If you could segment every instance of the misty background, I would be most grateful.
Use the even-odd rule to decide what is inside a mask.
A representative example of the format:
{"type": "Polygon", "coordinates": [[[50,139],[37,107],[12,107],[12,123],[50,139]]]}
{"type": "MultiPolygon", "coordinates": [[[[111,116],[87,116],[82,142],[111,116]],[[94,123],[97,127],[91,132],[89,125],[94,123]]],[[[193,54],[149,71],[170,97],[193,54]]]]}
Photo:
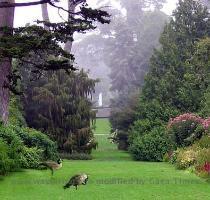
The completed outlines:
{"type": "MultiPolygon", "coordinates": [[[[108,25],[97,24],[97,29],[87,34],[78,34],[74,36],[75,40],[72,51],[75,55],[77,68],[82,69],[82,68],[89,72],[90,79],[91,78],[100,80],[99,81],[96,86],[93,98],[94,106],[99,106],[99,94],[102,100],[101,104],[106,107],[110,106],[112,99],[122,98],[142,87],[144,77],[149,68],[149,60],[155,48],[158,48],[159,43],[158,41],[164,26],[176,5],[177,1],[173,0],[164,1],[163,6],[161,1],[161,6],[149,5],[145,5],[139,1],[133,0],[129,1],[121,0],[90,0],[86,2],[91,6],[97,8],[103,8],[111,14],[111,23],[108,25]]],[[[15,13],[15,26],[23,26],[27,23],[33,23],[37,18],[41,20],[42,19],[40,6],[34,6],[23,10],[23,8],[16,8],[15,13]]],[[[56,22],[61,19],[56,9],[48,6],[51,21],[56,22]]],[[[65,13],[61,13],[64,19],[67,17],[65,13]]],[[[66,7],[66,5],[62,2],[60,6],[66,7]]],[[[119,104],[118,100],[115,104],[119,104]]],[[[21,0],[16,1],[21,3],[21,0]]]]}

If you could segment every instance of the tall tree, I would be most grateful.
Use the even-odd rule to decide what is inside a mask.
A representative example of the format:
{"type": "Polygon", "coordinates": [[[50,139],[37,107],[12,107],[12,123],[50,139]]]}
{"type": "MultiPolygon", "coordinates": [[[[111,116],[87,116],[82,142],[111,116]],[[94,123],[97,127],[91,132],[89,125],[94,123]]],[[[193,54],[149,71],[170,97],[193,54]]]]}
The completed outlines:
{"type": "Polygon", "coordinates": [[[166,25],[164,31],[161,36],[160,41],[162,46],[161,49],[155,51],[152,57],[150,65],[150,70],[145,79],[145,83],[140,98],[139,106],[137,114],[139,119],[143,120],[146,119],[152,122],[153,121],[158,120],[164,122],[168,122],[169,118],[180,113],[187,112],[198,112],[207,86],[203,77],[202,69],[195,64],[189,64],[197,50],[195,46],[198,41],[210,35],[209,20],[209,14],[206,8],[203,7],[199,2],[192,0],[180,0],[177,8],[173,14],[173,17],[168,25],[166,25]]]}
{"type": "MultiPolygon", "coordinates": [[[[147,159],[148,154],[143,158],[141,156],[144,149],[148,148],[147,143],[153,144],[154,150],[151,154],[153,157],[162,151],[159,145],[164,142],[165,132],[165,125],[168,123],[169,119],[184,113],[196,113],[200,112],[203,100],[205,106],[205,99],[208,95],[204,95],[209,85],[209,50],[210,20],[208,10],[196,0],[179,0],[177,9],[173,12],[173,16],[169,24],[166,25],[160,39],[161,47],[160,49],[154,51],[150,64],[150,70],[145,79],[145,83],[141,93],[136,114],[138,118],[134,122],[130,132],[130,149],[133,155],[138,159],[147,159]],[[157,145],[153,143],[154,139],[158,141],[157,145]],[[141,148],[143,144],[145,147],[141,148]]],[[[167,149],[165,149],[159,159],[161,160],[163,156],[167,149]]],[[[164,144],[164,148],[168,145],[164,144]]],[[[204,116],[207,113],[203,112],[204,116]]]]}
{"type": "MultiPolygon", "coordinates": [[[[73,15],[72,13],[75,13],[76,7],[80,5],[81,3],[85,3],[87,1],[85,0],[68,0],[68,9],[69,13],[68,18],[68,22],[71,22],[73,15]]],[[[72,48],[72,41],[67,41],[64,48],[65,50],[70,52],[72,48]]],[[[72,36],[73,38],[73,35],[72,36]]]]}
{"type": "MultiPolygon", "coordinates": [[[[9,112],[8,111],[9,95],[9,91],[8,87],[6,87],[9,83],[8,77],[9,77],[11,71],[12,63],[12,59],[8,57],[4,57],[0,59],[0,112],[1,120],[5,123],[7,123],[8,119],[9,112]]],[[[13,27],[14,15],[14,8],[0,8],[0,27],[8,27],[12,28],[13,27]]],[[[10,0],[4,1],[6,0],[0,0],[0,3],[4,2],[9,3],[14,3],[14,0],[10,0]]],[[[0,31],[0,37],[5,36],[6,32],[5,34],[1,29],[0,31]]],[[[12,32],[10,32],[6,34],[12,34],[12,32]]]]}
{"type": "MultiPolygon", "coordinates": [[[[41,4],[42,13],[42,17],[44,21],[49,22],[50,22],[48,10],[48,6],[46,2],[45,4],[41,4]]],[[[49,30],[49,29],[48,25],[47,27],[45,23],[44,26],[45,30],[49,30]]]]}
{"type": "MultiPolygon", "coordinates": [[[[61,71],[47,75],[47,77],[42,78],[35,83],[27,84],[24,84],[25,88],[24,108],[26,115],[26,119],[29,125],[33,127],[45,131],[54,140],[58,143],[59,150],[71,153],[76,152],[74,151],[81,152],[90,153],[91,149],[96,146],[91,129],[91,122],[95,117],[94,113],[91,109],[91,104],[88,98],[92,95],[96,81],[88,78],[88,74],[82,70],[79,72],[72,72],[67,74],[63,71],[61,71]]],[[[46,7],[41,11],[45,12],[43,20],[48,23],[50,19],[46,17],[47,10],[46,7]]],[[[72,7],[70,9],[72,14],[75,10],[76,3],[71,3],[72,7]]],[[[25,70],[25,83],[27,82],[28,73],[25,70]]],[[[68,23],[72,23],[72,16],[68,18],[68,23]]],[[[70,46],[68,46],[68,51],[71,52],[70,46]]],[[[71,32],[69,36],[73,38],[71,32]]],[[[71,46],[73,41],[70,39],[71,46]]]]}
{"type": "MultiPolygon", "coordinates": [[[[93,111],[91,111],[91,103],[88,98],[94,90],[95,84],[95,80],[89,79],[87,74],[83,71],[77,72],[71,72],[70,74],[66,74],[62,71],[51,74],[46,78],[41,79],[35,83],[27,84],[24,101],[24,108],[26,120],[29,126],[36,128],[45,132],[54,140],[57,142],[59,150],[70,153],[77,152],[81,152],[90,153],[91,149],[95,146],[95,143],[91,129],[90,123],[95,116],[93,111]]],[[[23,80],[27,80],[27,76],[26,78],[23,80]]]]}

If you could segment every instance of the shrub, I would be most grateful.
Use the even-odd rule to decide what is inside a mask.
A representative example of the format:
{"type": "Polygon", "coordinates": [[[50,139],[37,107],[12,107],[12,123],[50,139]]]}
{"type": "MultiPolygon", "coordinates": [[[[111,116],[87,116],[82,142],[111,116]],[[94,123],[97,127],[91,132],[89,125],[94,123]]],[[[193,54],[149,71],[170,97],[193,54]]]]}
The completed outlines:
{"type": "Polygon", "coordinates": [[[169,128],[173,127],[175,125],[180,123],[181,122],[191,121],[195,123],[202,124],[204,123],[204,119],[203,119],[200,117],[194,114],[190,113],[187,113],[180,115],[174,118],[172,118],[169,120],[168,127],[169,128]]]}
{"type": "MultiPolygon", "coordinates": [[[[163,157],[163,162],[170,162],[172,159],[175,159],[173,158],[175,156],[175,151],[172,151],[172,150],[166,153],[163,157]]],[[[175,158],[176,159],[176,158],[175,158]]]]}
{"type": "Polygon", "coordinates": [[[25,146],[23,147],[23,151],[20,157],[21,167],[24,168],[38,168],[39,166],[40,160],[42,160],[43,159],[42,154],[43,151],[42,150],[35,147],[29,148],[25,146]]]}
{"type": "Polygon", "coordinates": [[[118,149],[118,150],[122,150],[127,151],[129,146],[129,144],[128,140],[129,136],[128,132],[122,131],[118,131],[117,137],[118,149]]]}
{"type": "Polygon", "coordinates": [[[142,136],[150,132],[153,128],[153,127],[160,126],[162,125],[160,121],[152,121],[148,119],[143,119],[145,120],[139,120],[135,121],[133,125],[131,127],[131,135],[130,137],[131,139],[136,137],[138,136],[142,136]]]}
{"type": "Polygon", "coordinates": [[[5,175],[7,172],[17,170],[21,165],[21,163],[19,159],[22,149],[22,145],[17,141],[12,141],[11,144],[8,144],[1,139],[0,140],[0,175],[5,175]]]}
{"type": "Polygon", "coordinates": [[[163,157],[167,151],[168,152],[171,148],[171,146],[165,134],[165,129],[162,127],[157,127],[155,128],[147,134],[144,134],[146,135],[136,137],[135,139],[131,141],[131,144],[129,149],[135,160],[148,161],[162,161],[163,157]]]}
{"type": "Polygon", "coordinates": [[[58,155],[57,154],[57,147],[55,143],[46,135],[41,132],[34,129],[28,128],[23,128],[15,126],[12,126],[16,133],[22,140],[26,146],[30,148],[32,147],[36,147],[39,149],[43,150],[42,157],[42,159],[49,159],[53,160],[57,159],[58,155]]]}
{"type": "Polygon", "coordinates": [[[208,135],[204,135],[200,140],[195,143],[199,146],[199,147],[203,149],[204,148],[208,149],[209,148],[210,150],[210,136],[208,135]]]}
{"type": "Polygon", "coordinates": [[[177,151],[173,151],[170,157],[169,163],[174,164],[176,163],[178,152],[179,154],[179,149],[175,150],[177,151]]]}
{"type": "Polygon", "coordinates": [[[177,160],[176,158],[175,164],[178,170],[179,169],[185,169],[189,168],[189,167],[194,165],[196,162],[196,160],[198,156],[198,150],[192,147],[191,147],[184,149],[180,149],[177,155],[177,160]]]}
{"type": "Polygon", "coordinates": [[[8,145],[1,140],[0,141],[0,175],[4,175],[7,171],[10,171],[9,157],[8,154],[9,149],[8,145]]]}
{"type": "Polygon", "coordinates": [[[200,149],[198,153],[197,161],[196,162],[196,166],[201,167],[199,166],[204,166],[206,162],[210,163],[210,149],[207,149],[203,148],[205,149],[200,149]]]}
{"type": "Polygon", "coordinates": [[[116,143],[118,145],[118,149],[120,150],[124,150],[127,151],[128,149],[129,143],[128,141],[129,135],[128,131],[118,130],[118,129],[114,132],[112,132],[108,138],[110,141],[111,142],[116,143]]]}
{"type": "MultiPolygon", "coordinates": [[[[169,127],[168,131],[167,131],[170,138],[175,147],[184,147],[192,145],[196,140],[200,139],[205,132],[205,130],[197,121],[193,121],[191,118],[190,120],[186,120],[175,122],[177,123],[172,123],[169,127]]],[[[169,123],[170,125],[170,122],[169,123]]]]}
{"type": "Polygon", "coordinates": [[[75,160],[92,160],[92,156],[90,154],[80,153],[71,153],[73,154],[65,153],[61,153],[59,154],[62,159],[75,160]]]}
{"type": "Polygon", "coordinates": [[[210,163],[209,165],[210,161],[210,149],[204,149],[206,148],[202,149],[198,152],[197,162],[196,160],[195,168],[198,175],[204,178],[210,178],[210,169],[209,171],[210,163]]]}
{"type": "Polygon", "coordinates": [[[56,144],[50,140],[47,136],[40,132],[32,129],[21,127],[9,125],[8,126],[4,126],[0,123],[0,174],[5,174],[10,171],[13,171],[19,168],[37,168],[38,164],[41,160],[48,159],[54,159],[57,157],[56,144]]]}

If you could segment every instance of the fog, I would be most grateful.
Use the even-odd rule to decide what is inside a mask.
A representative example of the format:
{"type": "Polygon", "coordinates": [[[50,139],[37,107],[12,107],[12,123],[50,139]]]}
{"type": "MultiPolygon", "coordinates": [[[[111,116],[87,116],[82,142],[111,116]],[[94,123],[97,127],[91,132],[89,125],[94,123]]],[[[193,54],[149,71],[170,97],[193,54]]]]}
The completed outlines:
{"type": "MultiPolygon", "coordinates": [[[[147,5],[138,6],[134,5],[139,1],[134,0],[130,1],[116,0],[89,0],[88,3],[91,7],[96,8],[100,7],[106,9],[112,16],[110,25],[103,25],[97,24],[98,28],[96,30],[86,34],[75,34],[75,41],[73,44],[73,51],[75,54],[76,60],[76,64],[79,69],[84,69],[89,72],[89,76],[94,79],[98,79],[101,81],[97,84],[93,102],[97,103],[99,94],[102,93],[103,97],[103,106],[110,106],[110,99],[114,98],[127,92],[132,88],[137,88],[142,86],[145,74],[147,73],[149,67],[148,64],[154,48],[158,48],[158,40],[164,25],[168,18],[172,13],[176,6],[177,0],[169,0],[160,5],[161,8],[154,11],[154,5],[146,6],[147,5]],[[128,61],[131,65],[127,66],[128,61]]],[[[15,9],[15,26],[23,26],[27,23],[34,23],[37,19],[42,20],[41,11],[41,5],[24,8],[22,7],[15,9]]],[[[57,9],[48,5],[48,9],[51,22],[58,22],[62,20],[58,13],[57,9]]],[[[61,1],[59,5],[63,7],[67,7],[67,3],[65,1],[61,1]]],[[[62,17],[65,19],[67,18],[66,12],[61,12],[62,17]]],[[[21,0],[17,0],[16,2],[22,2],[21,0]]]]}

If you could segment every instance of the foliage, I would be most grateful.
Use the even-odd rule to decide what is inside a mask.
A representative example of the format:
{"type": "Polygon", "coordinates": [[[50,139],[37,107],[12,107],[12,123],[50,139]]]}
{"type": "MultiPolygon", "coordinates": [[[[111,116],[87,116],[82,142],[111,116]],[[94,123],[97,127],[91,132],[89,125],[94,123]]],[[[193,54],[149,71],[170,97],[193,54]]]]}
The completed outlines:
{"type": "MultiPolygon", "coordinates": [[[[134,1],[130,2],[121,0],[122,7],[126,10],[127,14],[125,17],[117,13],[112,21],[111,25],[108,31],[109,35],[105,44],[105,49],[106,57],[105,63],[111,70],[110,76],[111,80],[111,90],[116,91],[121,98],[129,92],[142,86],[145,73],[148,71],[149,60],[152,53],[153,49],[159,45],[158,39],[164,25],[167,19],[167,17],[164,13],[157,9],[154,11],[147,11],[143,10],[148,6],[146,1],[134,1]],[[158,19],[159,23],[153,23],[158,19]]],[[[158,2],[161,4],[163,2],[158,2]]],[[[155,1],[151,2],[151,4],[155,1]]]]}
{"type": "Polygon", "coordinates": [[[150,200],[154,199],[158,196],[159,199],[182,199],[186,200],[203,199],[208,199],[209,195],[209,184],[192,174],[177,170],[172,166],[170,164],[158,162],[154,163],[144,162],[135,162],[129,158],[129,153],[116,150],[116,145],[109,143],[106,135],[97,135],[99,143],[99,150],[93,152],[94,160],[82,160],[80,161],[64,160],[62,169],[57,171],[52,179],[48,170],[29,170],[12,174],[13,175],[0,181],[0,194],[6,199],[13,199],[17,200],[30,199],[33,195],[33,199],[45,199],[58,200],[62,196],[63,199],[69,199],[69,195],[72,200],[84,199],[87,200],[96,200],[100,199],[107,200],[118,200],[120,195],[120,200],[137,199],[143,199],[150,200]],[[68,181],[71,176],[84,172],[91,176],[88,185],[80,188],[79,193],[73,190],[62,192],[62,185],[68,181]],[[100,193],[102,189],[104,193],[100,193]],[[177,193],[171,192],[173,191],[177,191],[177,193]]]}
{"type": "Polygon", "coordinates": [[[71,160],[92,160],[93,158],[90,154],[80,153],[74,153],[70,154],[66,153],[62,153],[60,154],[59,154],[61,158],[71,160]]]}
{"type": "Polygon", "coordinates": [[[210,150],[210,136],[208,135],[204,135],[200,140],[195,143],[201,148],[204,149],[204,148],[208,149],[209,148],[210,150]]]}
{"type": "Polygon", "coordinates": [[[202,148],[204,149],[201,149],[198,153],[198,154],[195,166],[196,172],[198,175],[204,178],[210,178],[209,168],[210,158],[210,149],[202,148]]]}
{"type": "MultiPolygon", "coordinates": [[[[199,66],[196,63],[199,46],[203,46],[205,42],[195,43],[200,39],[206,37],[209,33],[208,12],[199,3],[192,0],[187,0],[183,1],[180,1],[178,6],[169,24],[165,26],[164,31],[161,36],[160,41],[162,46],[161,49],[155,51],[151,59],[150,71],[149,72],[145,79],[145,84],[141,96],[141,100],[138,107],[142,108],[142,106],[149,105],[153,102],[158,105],[162,113],[168,113],[169,115],[165,117],[158,115],[154,116],[160,118],[166,122],[172,117],[184,112],[197,112],[200,108],[200,104],[203,98],[203,94],[207,87],[204,83],[207,79],[208,74],[207,67],[199,66]]],[[[144,108],[142,113],[140,108],[138,113],[143,118],[153,117],[155,113],[148,112],[144,113],[144,108]]],[[[205,64],[205,60],[202,59],[202,63],[205,64]]]]}
{"type": "Polygon", "coordinates": [[[188,121],[196,123],[202,125],[204,121],[202,118],[194,114],[190,113],[186,113],[181,115],[180,115],[174,118],[171,118],[168,124],[168,128],[170,128],[168,129],[173,128],[171,127],[182,122],[184,122],[188,121]]]}
{"type": "Polygon", "coordinates": [[[164,1],[158,1],[136,0],[128,1],[120,0],[119,2],[123,9],[110,8],[111,1],[100,2],[100,5],[105,5],[107,12],[111,14],[111,21],[109,25],[98,26],[97,34],[87,36],[74,45],[75,56],[80,66],[82,66],[86,69],[88,68],[92,77],[100,77],[101,81],[96,88],[96,94],[103,92],[105,104],[109,103],[112,94],[116,94],[120,93],[118,97],[126,99],[127,94],[128,92],[137,88],[143,84],[143,77],[148,70],[149,60],[152,53],[153,49],[159,45],[158,39],[164,25],[167,20],[167,16],[159,10],[164,1]],[[126,10],[127,14],[122,13],[122,9],[126,10]],[[153,10],[149,8],[156,7],[157,9],[153,10]],[[110,86],[112,91],[110,96],[110,86]],[[155,23],[156,19],[159,23],[155,23]]]}
{"type": "MultiPolygon", "coordinates": [[[[159,121],[163,124],[167,124],[169,119],[177,116],[183,113],[198,113],[201,109],[204,96],[209,84],[209,43],[210,27],[208,10],[201,5],[198,1],[190,0],[179,0],[178,7],[173,13],[173,17],[165,27],[160,39],[161,49],[155,50],[151,58],[149,72],[145,78],[145,82],[140,95],[140,100],[138,104],[137,114],[137,120],[145,120],[153,122],[155,120],[159,121]]],[[[173,140],[178,146],[189,145],[201,137],[208,126],[208,119],[206,119],[204,124],[200,124],[205,128],[199,127],[201,125],[196,123],[191,127],[192,121],[182,122],[182,126],[176,125],[172,126],[172,135],[179,135],[177,142],[175,137],[173,140]]],[[[135,140],[135,139],[131,140],[131,146],[135,140]]],[[[156,128],[155,124],[150,128],[156,128]]]]}
{"type": "Polygon", "coordinates": [[[135,121],[133,125],[131,126],[130,133],[130,139],[135,139],[135,138],[140,136],[140,137],[151,132],[154,126],[158,126],[157,127],[162,125],[161,122],[157,121],[151,121],[147,119],[143,120],[139,120],[135,121]]]}
{"type": "MultiPolygon", "coordinates": [[[[35,148],[35,147],[42,150],[42,154],[41,155],[42,159],[47,160],[45,159],[50,159],[54,160],[57,159],[57,147],[56,143],[51,140],[50,139],[47,135],[42,133],[42,132],[27,127],[25,128],[21,128],[16,126],[12,126],[12,128],[15,132],[21,139],[23,141],[24,145],[30,148],[35,148]]],[[[40,153],[41,152],[37,153],[40,154],[40,153]]]]}
{"type": "Polygon", "coordinates": [[[194,165],[196,163],[198,156],[198,150],[193,147],[189,147],[186,149],[181,149],[178,151],[177,158],[175,164],[175,165],[177,168],[178,169],[185,169],[189,168],[189,167],[194,165]]]}
{"type": "Polygon", "coordinates": [[[39,149],[36,147],[29,148],[25,146],[23,147],[23,151],[20,157],[20,161],[22,169],[23,168],[30,168],[37,169],[39,166],[40,161],[43,160],[43,155],[42,157],[43,152],[42,151],[44,150],[40,149],[39,149]]]}
{"type": "Polygon", "coordinates": [[[0,175],[5,175],[7,172],[16,170],[20,168],[21,167],[21,163],[19,159],[19,153],[21,153],[21,144],[17,141],[13,141],[13,142],[9,144],[3,141],[1,137],[0,138],[0,175]]]}
{"type": "Polygon", "coordinates": [[[209,178],[209,172],[210,154],[210,150],[209,135],[204,135],[201,139],[196,142],[191,146],[183,148],[180,148],[175,151],[174,150],[174,155],[176,155],[177,156],[172,156],[170,157],[169,162],[175,165],[177,169],[189,169],[201,177],[205,178],[209,178]]]}
{"type": "Polygon", "coordinates": [[[20,102],[20,98],[18,97],[14,97],[14,96],[10,99],[9,110],[9,124],[12,124],[18,126],[26,126],[26,124],[23,114],[22,107],[20,102]]]}
{"type": "Polygon", "coordinates": [[[134,121],[136,116],[135,113],[138,99],[139,89],[143,84],[143,79],[149,68],[149,60],[154,48],[159,46],[158,39],[164,25],[167,20],[167,16],[159,10],[164,1],[127,1],[121,0],[120,3],[123,9],[125,9],[127,13],[126,15],[122,14],[120,10],[106,8],[111,15],[111,23],[106,26],[98,26],[98,30],[99,34],[95,36],[91,35],[82,40],[79,44],[75,44],[75,50],[79,63],[84,66],[87,63],[93,77],[98,76],[102,77],[102,81],[100,87],[96,87],[96,94],[103,91],[105,98],[110,96],[107,90],[111,87],[113,99],[111,101],[111,113],[110,122],[112,126],[112,132],[117,131],[118,134],[114,141],[123,145],[123,149],[127,149],[128,145],[128,133],[129,127],[134,121]],[[105,78],[110,70],[110,80],[105,78]],[[158,8],[154,10],[148,9],[154,7],[158,8]],[[154,23],[157,19],[159,23],[154,23]],[[82,60],[80,55],[83,55],[82,60]],[[97,56],[92,57],[93,54],[97,56]],[[94,70],[91,69],[95,66],[94,70]],[[102,66],[99,69],[98,66],[102,66]]]}
{"type": "MultiPolygon", "coordinates": [[[[73,15],[69,14],[70,21],[66,22],[53,23],[42,21],[37,21],[37,25],[30,25],[23,27],[14,28],[4,27],[0,27],[0,29],[4,34],[1,35],[0,40],[1,51],[0,52],[0,58],[8,58],[12,60],[14,58],[18,60],[19,66],[23,66],[27,64],[27,69],[33,76],[38,77],[42,76],[43,72],[46,71],[47,72],[51,70],[53,71],[61,69],[68,71],[75,70],[75,67],[73,66],[74,58],[73,54],[67,53],[69,52],[63,50],[60,44],[64,44],[68,41],[73,41],[73,34],[76,32],[80,32],[84,33],[85,31],[95,29],[95,22],[99,22],[103,24],[110,22],[109,18],[109,14],[105,11],[97,9],[93,9],[89,7],[87,3],[80,3],[79,12],[77,12],[73,15]],[[42,26],[43,24],[49,28],[46,31],[42,26]],[[37,59],[34,59],[34,55],[36,55],[37,59]]],[[[6,86],[14,92],[15,92],[17,83],[22,77],[22,75],[18,73],[19,69],[17,67],[17,70],[13,70],[9,76],[10,84],[6,86]]],[[[54,8],[56,6],[54,3],[54,8]]],[[[62,8],[56,7],[60,9],[62,8]]]]}
{"type": "Polygon", "coordinates": [[[116,134],[115,135],[113,138],[113,141],[118,144],[119,149],[123,150],[127,150],[128,146],[128,134],[131,123],[132,124],[136,117],[135,111],[136,111],[137,104],[138,98],[138,92],[136,92],[128,96],[124,96],[124,98],[121,98],[119,95],[118,99],[113,99],[111,105],[112,107],[110,119],[110,123],[112,128],[112,132],[116,134]]]}
{"type": "Polygon", "coordinates": [[[9,125],[8,126],[0,125],[0,147],[1,151],[0,156],[0,174],[6,174],[7,172],[16,170],[20,168],[36,168],[41,160],[50,159],[55,159],[57,155],[57,151],[55,143],[51,141],[47,136],[42,133],[32,129],[21,127],[9,125]]]}
{"type": "Polygon", "coordinates": [[[30,126],[45,132],[55,141],[57,142],[59,150],[62,151],[72,153],[81,151],[86,153],[90,153],[92,148],[96,146],[93,136],[91,127],[91,123],[94,123],[95,112],[91,110],[91,103],[89,99],[94,91],[94,86],[97,81],[88,78],[88,74],[82,70],[76,73],[65,74],[63,71],[58,72],[49,76],[45,79],[40,80],[37,84],[27,85],[24,101],[24,108],[26,115],[26,120],[29,125],[30,126]]]}
{"type": "Polygon", "coordinates": [[[205,131],[202,126],[195,122],[196,121],[186,120],[188,121],[184,121],[177,123],[170,128],[167,132],[171,140],[175,147],[183,147],[191,145],[197,140],[201,138],[204,135],[205,131]]]}
{"type": "MultiPolygon", "coordinates": [[[[208,139],[209,138],[204,137],[205,133],[208,133],[209,129],[210,122],[209,118],[205,119],[202,118],[197,115],[189,113],[185,113],[169,120],[169,122],[167,126],[168,131],[167,131],[170,136],[171,140],[172,140],[176,147],[180,147],[192,145],[195,141],[199,139],[203,136],[203,138],[208,139]]],[[[205,139],[202,139],[202,140],[203,141],[205,139]]],[[[200,142],[199,140],[198,144],[200,142]]]]}
{"type": "Polygon", "coordinates": [[[162,161],[165,154],[167,152],[170,150],[171,146],[169,142],[167,137],[166,137],[164,128],[160,127],[159,127],[152,129],[150,132],[142,136],[135,137],[131,142],[130,148],[129,149],[135,160],[150,161],[162,161]]]}

